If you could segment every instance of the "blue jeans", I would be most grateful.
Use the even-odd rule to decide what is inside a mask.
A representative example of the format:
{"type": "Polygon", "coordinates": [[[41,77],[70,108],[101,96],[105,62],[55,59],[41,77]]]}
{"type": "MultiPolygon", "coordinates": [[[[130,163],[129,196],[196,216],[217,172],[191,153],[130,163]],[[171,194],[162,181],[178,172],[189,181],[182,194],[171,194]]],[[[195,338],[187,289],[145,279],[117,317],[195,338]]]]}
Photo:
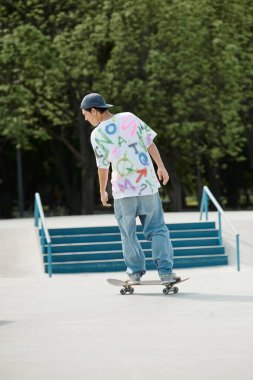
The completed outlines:
{"type": "Polygon", "coordinates": [[[138,273],[143,274],[146,272],[145,261],[145,256],[136,235],[136,218],[138,215],[143,228],[143,232],[146,240],[151,241],[152,251],[152,257],[160,275],[163,275],[172,273],[173,263],[173,250],[168,230],[164,220],[163,211],[159,193],[150,195],[129,197],[114,200],[114,206],[115,216],[117,220],[121,234],[123,252],[128,274],[138,273]]]}

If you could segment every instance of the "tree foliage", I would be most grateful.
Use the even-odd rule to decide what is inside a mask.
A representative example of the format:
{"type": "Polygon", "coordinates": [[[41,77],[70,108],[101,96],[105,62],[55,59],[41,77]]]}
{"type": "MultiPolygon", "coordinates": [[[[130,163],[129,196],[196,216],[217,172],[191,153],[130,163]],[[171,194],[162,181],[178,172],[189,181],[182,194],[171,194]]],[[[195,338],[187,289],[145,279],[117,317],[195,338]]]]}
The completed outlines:
{"type": "Polygon", "coordinates": [[[253,47],[252,42],[253,20],[253,6],[250,0],[233,1],[225,0],[156,0],[155,4],[147,0],[91,0],[87,2],[70,0],[64,2],[49,0],[42,2],[38,0],[1,1],[0,52],[0,138],[2,142],[8,141],[24,150],[31,149],[34,153],[38,147],[44,145],[46,156],[36,163],[42,171],[57,173],[57,179],[38,179],[36,186],[50,189],[52,183],[57,185],[70,213],[92,212],[94,205],[94,183],[96,176],[95,162],[89,143],[90,127],[83,122],[79,107],[82,97],[90,91],[102,92],[108,102],[115,104],[115,112],[128,110],[136,113],[158,132],[158,143],[171,175],[171,187],[172,209],[182,209],[184,194],[199,192],[202,185],[207,181],[216,194],[234,192],[233,185],[242,190],[252,186],[253,150],[252,102],[253,98],[253,47]],[[231,168],[238,168],[238,177],[230,176],[231,168]],[[244,173],[240,179],[241,167],[244,173]]]}

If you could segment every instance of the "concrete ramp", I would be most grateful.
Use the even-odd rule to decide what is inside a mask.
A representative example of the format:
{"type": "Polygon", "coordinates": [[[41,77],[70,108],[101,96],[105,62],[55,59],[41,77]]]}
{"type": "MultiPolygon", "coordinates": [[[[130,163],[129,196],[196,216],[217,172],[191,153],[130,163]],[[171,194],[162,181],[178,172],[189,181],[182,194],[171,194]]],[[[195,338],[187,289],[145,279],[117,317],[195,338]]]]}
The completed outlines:
{"type": "Polygon", "coordinates": [[[0,220],[0,277],[22,277],[45,276],[42,261],[42,257],[37,239],[37,232],[35,228],[33,219],[29,218],[30,219],[22,219],[0,220]]]}
{"type": "MultiPolygon", "coordinates": [[[[226,211],[226,216],[240,235],[240,248],[241,266],[242,270],[245,265],[253,267],[253,211],[226,211]]],[[[222,233],[223,243],[225,247],[226,253],[229,257],[229,265],[236,266],[236,247],[235,236],[230,227],[226,222],[227,221],[222,220],[222,233]]],[[[217,220],[217,213],[213,212],[209,214],[209,220],[217,220]]]]}

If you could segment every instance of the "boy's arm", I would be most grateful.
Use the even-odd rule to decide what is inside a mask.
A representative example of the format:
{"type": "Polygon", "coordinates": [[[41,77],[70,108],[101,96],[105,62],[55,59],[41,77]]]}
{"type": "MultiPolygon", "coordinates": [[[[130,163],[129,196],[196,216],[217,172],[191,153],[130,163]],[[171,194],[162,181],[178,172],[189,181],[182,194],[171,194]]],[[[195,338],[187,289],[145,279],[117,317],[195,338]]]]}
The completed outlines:
{"type": "Polygon", "coordinates": [[[159,152],[158,149],[154,143],[153,143],[148,147],[148,151],[151,156],[155,162],[158,168],[157,170],[157,174],[160,181],[163,180],[163,185],[166,185],[169,180],[169,175],[164,165],[159,152]]]}
{"type": "Polygon", "coordinates": [[[111,207],[111,204],[107,203],[108,201],[108,194],[106,190],[106,188],[108,180],[109,169],[102,168],[98,168],[98,172],[100,189],[100,196],[103,206],[107,207],[111,207]]]}

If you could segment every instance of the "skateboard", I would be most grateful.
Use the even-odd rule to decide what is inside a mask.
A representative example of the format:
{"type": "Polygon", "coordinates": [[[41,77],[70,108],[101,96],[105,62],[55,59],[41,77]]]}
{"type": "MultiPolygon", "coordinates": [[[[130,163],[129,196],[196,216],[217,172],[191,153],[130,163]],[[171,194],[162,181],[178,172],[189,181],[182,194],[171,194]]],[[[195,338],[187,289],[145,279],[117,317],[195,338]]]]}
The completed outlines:
{"type": "Polygon", "coordinates": [[[175,286],[175,285],[190,279],[188,278],[184,278],[186,279],[182,279],[179,281],[168,284],[164,284],[159,280],[147,280],[142,281],[138,284],[134,285],[124,281],[116,279],[107,279],[108,283],[114,286],[120,286],[123,288],[119,291],[121,295],[125,295],[126,293],[133,294],[134,292],[134,288],[135,286],[152,285],[160,285],[164,286],[163,293],[163,294],[167,295],[170,293],[174,293],[174,294],[178,293],[179,290],[177,286],[175,286]]]}

